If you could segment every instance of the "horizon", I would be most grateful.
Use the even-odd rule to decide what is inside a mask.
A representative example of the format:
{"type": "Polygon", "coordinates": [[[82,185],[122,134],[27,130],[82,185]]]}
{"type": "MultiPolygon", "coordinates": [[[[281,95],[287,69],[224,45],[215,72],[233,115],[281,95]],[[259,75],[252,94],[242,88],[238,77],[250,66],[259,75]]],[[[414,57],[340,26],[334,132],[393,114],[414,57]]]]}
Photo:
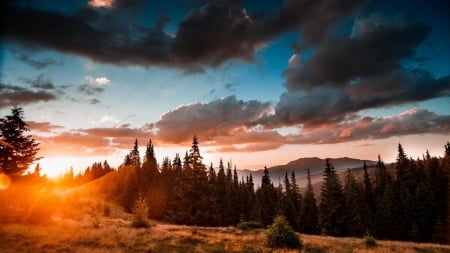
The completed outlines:
{"type": "Polygon", "coordinates": [[[71,167],[78,173],[94,162],[107,160],[116,169],[132,147],[135,138],[139,140],[141,155],[148,140],[152,138],[158,162],[167,156],[173,158],[177,152],[182,156],[190,147],[193,134],[197,134],[205,165],[231,160],[239,169],[255,170],[285,164],[300,157],[350,157],[365,160],[376,160],[379,154],[387,164],[395,161],[397,145],[401,142],[407,155],[415,159],[429,151],[432,156],[441,157],[450,134],[450,52],[449,3],[444,1],[375,1],[358,0],[345,3],[340,1],[266,1],[262,4],[247,0],[237,1],[193,1],[177,0],[164,2],[111,0],[58,1],[20,0],[6,3],[0,11],[4,25],[0,45],[0,117],[7,116],[14,105],[22,107],[32,135],[39,142],[42,173],[54,176],[61,175],[71,167]]]}

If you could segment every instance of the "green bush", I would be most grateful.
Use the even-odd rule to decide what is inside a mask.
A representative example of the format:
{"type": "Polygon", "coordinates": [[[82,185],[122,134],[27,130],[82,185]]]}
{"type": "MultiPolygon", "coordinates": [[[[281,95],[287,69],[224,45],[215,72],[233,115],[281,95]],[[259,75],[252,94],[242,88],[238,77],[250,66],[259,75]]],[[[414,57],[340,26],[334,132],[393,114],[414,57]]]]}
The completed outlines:
{"type": "Polygon", "coordinates": [[[242,230],[250,230],[255,229],[262,228],[262,227],[261,223],[254,221],[241,221],[237,224],[237,228],[238,228],[242,230]]]}
{"type": "Polygon", "coordinates": [[[149,209],[146,203],[146,200],[139,194],[138,198],[133,209],[134,216],[134,220],[132,221],[131,226],[135,228],[146,228],[150,227],[150,224],[147,218],[149,209]]]}
{"type": "Polygon", "coordinates": [[[267,240],[269,247],[273,248],[302,249],[302,242],[283,215],[276,216],[272,225],[268,228],[267,235],[267,240]]]}
{"type": "Polygon", "coordinates": [[[364,243],[367,248],[369,248],[376,247],[377,245],[376,239],[372,236],[370,234],[366,234],[364,237],[364,243]]]}

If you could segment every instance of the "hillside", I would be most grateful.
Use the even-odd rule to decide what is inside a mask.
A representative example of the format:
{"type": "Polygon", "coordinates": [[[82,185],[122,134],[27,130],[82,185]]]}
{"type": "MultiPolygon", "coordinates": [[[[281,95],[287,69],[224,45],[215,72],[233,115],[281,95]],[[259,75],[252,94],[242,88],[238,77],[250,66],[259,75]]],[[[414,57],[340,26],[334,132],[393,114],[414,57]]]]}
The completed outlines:
{"type": "MultiPolygon", "coordinates": [[[[119,253],[126,252],[130,253],[147,252],[157,253],[200,252],[232,253],[243,252],[266,252],[293,253],[299,251],[293,250],[275,250],[268,248],[264,230],[253,230],[245,231],[232,227],[220,227],[216,228],[206,227],[179,226],[159,223],[150,228],[144,229],[134,229],[129,226],[129,221],[114,216],[109,218],[102,218],[100,228],[94,228],[86,221],[82,222],[71,220],[62,220],[57,223],[45,226],[41,226],[17,224],[7,224],[0,227],[0,252],[8,253],[23,252],[46,252],[50,253],[57,252],[80,253],[84,252],[109,253],[119,253]]],[[[399,242],[393,241],[377,241],[377,246],[368,248],[365,244],[364,239],[350,238],[340,238],[299,234],[303,242],[304,248],[301,252],[342,252],[381,253],[385,252],[396,253],[404,252],[415,253],[450,253],[450,246],[426,243],[399,242]]]]}
{"type": "MultiPolygon", "coordinates": [[[[313,183],[317,182],[321,180],[325,164],[325,160],[317,157],[309,157],[305,158],[301,158],[291,161],[284,165],[279,165],[268,168],[272,180],[276,185],[283,180],[287,170],[289,177],[294,170],[297,181],[301,188],[306,182],[307,169],[310,169],[310,171],[313,183]]],[[[373,165],[377,162],[345,157],[341,158],[329,158],[332,164],[338,173],[345,171],[348,169],[361,168],[364,162],[364,160],[369,167],[373,165]]],[[[263,174],[263,169],[254,171],[246,170],[238,170],[238,174],[245,177],[248,175],[252,174],[255,185],[259,185],[263,174]]]]}

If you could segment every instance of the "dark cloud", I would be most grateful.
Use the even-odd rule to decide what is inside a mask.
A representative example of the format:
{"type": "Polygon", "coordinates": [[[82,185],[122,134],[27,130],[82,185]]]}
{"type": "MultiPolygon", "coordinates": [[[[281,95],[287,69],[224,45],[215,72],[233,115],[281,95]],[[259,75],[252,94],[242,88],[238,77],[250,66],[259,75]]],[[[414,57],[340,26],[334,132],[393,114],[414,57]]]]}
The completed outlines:
{"type": "Polygon", "coordinates": [[[375,118],[369,117],[359,118],[343,123],[332,125],[322,128],[306,130],[299,134],[286,137],[286,143],[296,144],[313,143],[319,144],[328,143],[335,143],[359,140],[381,139],[395,136],[423,134],[441,134],[446,135],[450,134],[450,116],[437,114],[427,110],[414,108],[407,111],[396,116],[375,118]]]}
{"type": "Polygon", "coordinates": [[[119,65],[131,64],[145,66],[160,65],[180,67],[191,71],[201,69],[201,66],[216,66],[229,59],[253,60],[253,55],[264,43],[286,31],[300,30],[305,40],[313,41],[327,31],[332,24],[348,15],[365,1],[360,0],[338,1],[308,1],[286,0],[284,6],[266,13],[247,13],[245,6],[239,1],[212,1],[197,9],[191,10],[185,19],[181,21],[175,35],[170,35],[163,30],[169,19],[163,16],[151,28],[140,24],[146,1],[114,1],[113,8],[93,8],[86,5],[74,13],[55,12],[19,1],[6,3],[1,12],[4,34],[6,39],[20,42],[26,45],[36,45],[67,53],[80,55],[101,62],[119,65]],[[13,22],[18,19],[22,22],[13,22]]]}
{"type": "Polygon", "coordinates": [[[0,83],[0,108],[10,107],[16,105],[23,105],[41,102],[45,102],[58,99],[53,93],[41,90],[36,91],[26,88],[19,86],[8,85],[0,83]]]}
{"type": "Polygon", "coordinates": [[[61,61],[57,61],[52,58],[48,57],[43,58],[39,59],[34,58],[31,56],[27,54],[17,52],[17,50],[13,50],[13,52],[15,56],[15,58],[19,60],[36,69],[40,70],[46,68],[50,66],[59,66],[63,64],[61,61]]]}
{"type": "MultiPolygon", "coordinates": [[[[290,90],[302,90],[320,87],[334,87],[359,90],[361,93],[382,91],[393,88],[389,82],[393,77],[405,75],[405,70],[401,61],[414,57],[416,47],[426,38],[431,28],[420,22],[411,22],[401,19],[394,20],[376,15],[372,15],[366,18],[356,19],[352,33],[349,37],[328,37],[313,47],[312,55],[303,61],[298,58],[292,59],[285,73],[287,80],[286,86],[290,90]],[[377,82],[372,82],[375,77],[377,82]]],[[[408,83],[400,83],[395,86],[408,85],[408,83]]],[[[414,80],[410,73],[406,73],[414,80]]]]}
{"type": "Polygon", "coordinates": [[[95,98],[91,98],[93,99],[88,99],[89,104],[96,105],[94,104],[99,104],[101,101],[95,98]]]}
{"type": "Polygon", "coordinates": [[[315,127],[322,124],[332,124],[347,120],[363,110],[416,102],[450,95],[450,75],[437,78],[430,72],[405,62],[412,61],[416,58],[415,50],[424,40],[430,31],[429,27],[422,23],[399,18],[393,19],[371,14],[368,18],[360,18],[355,21],[351,35],[347,37],[329,35],[313,47],[311,55],[303,60],[298,54],[292,57],[284,74],[287,79],[286,85],[289,91],[282,95],[275,109],[275,114],[260,121],[264,126],[271,127],[298,125],[305,127],[315,127]]]}
{"type": "MultiPolygon", "coordinates": [[[[388,106],[393,106],[406,103],[412,103],[450,95],[450,76],[435,79],[428,73],[417,70],[410,76],[394,76],[389,80],[384,79],[383,81],[389,81],[391,89],[386,89],[384,93],[362,93],[354,88],[346,90],[335,88],[317,88],[305,91],[286,92],[281,95],[279,100],[275,107],[275,113],[267,116],[256,121],[252,124],[260,124],[267,128],[275,128],[283,126],[301,126],[305,128],[315,127],[328,124],[335,124],[344,121],[353,119],[357,114],[363,110],[388,106]],[[405,86],[401,87],[403,83],[405,86]]],[[[376,78],[372,80],[376,86],[376,78]]]]}
{"type": "Polygon", "coordinates": [[[55,86],[52,81],[50,77],[45,76],[44,74],[40,74],[40,75],[35,78],[37,79],[31,79],[24,77],[19,78],[19,80],[27,84],[29,84],[34,88],[36,88],[46,90],[51,90],[55,89],[55,86]]]}
{"type": "Polygon", "coordinates": [[[269,112],[271,108],[270,104],[257,101],[247,101],[237,100],[235,96],[230,96],[225,98],[216,100],[206,104],[197,103],[181,106],[174,110],[162,115],[160,120],[154,124],[158,130],[157,137],[166,142],[181,143],[190,140],[194,134],[201,136],[204,141],[213,141],[216,137],[231,136],[246,130],[248,122],[258,119],[269,112]]]}
{"type": "Polygon", "coordinates": [[[93,85],[87,84],[83,84],[78,86],[77,87],[77,91],[85,95],[95,95],[95,94],[103,92],[105,88],[104,86],[93,85]]]}

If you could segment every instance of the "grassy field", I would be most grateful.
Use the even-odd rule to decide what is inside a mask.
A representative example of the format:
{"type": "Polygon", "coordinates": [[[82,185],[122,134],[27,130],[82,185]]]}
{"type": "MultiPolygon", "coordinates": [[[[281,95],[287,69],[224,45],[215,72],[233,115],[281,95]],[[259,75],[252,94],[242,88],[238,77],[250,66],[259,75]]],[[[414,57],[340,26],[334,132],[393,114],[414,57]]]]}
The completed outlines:
{"type": "MultiPolygon", "coordinates": [[[[179,226],[166,224],[155,224],[150,228],[135,229],[130,226],[130,222],[121,218],[101,218],[99,228],[94,228],[88,219],[80,222],[66,219],[61,220],[45,225],[3,224],[0,228],[0,252],[6,253],[27,252],[90,252],[95,253],[106,252],[110,253],[127,252],[207,252],[215,253],[224,252],[245,252],[249,253],[264,252],[299,252],[292,250],[271,250],[266,244],[264,230],[242,231],[234,227],[220,228],[214,228],[179,226]]],[[[327,252],[346,253],[354,252],[367,253],[415,253],[450,252],[450,246],[431,244],[422,244],[405,242],[377,241],[377,247],[367,248],[363,239],[347,238],[340,238],[306,235],[299,235],[303,241],[303,252],[323,253],[327,252]]]]}

